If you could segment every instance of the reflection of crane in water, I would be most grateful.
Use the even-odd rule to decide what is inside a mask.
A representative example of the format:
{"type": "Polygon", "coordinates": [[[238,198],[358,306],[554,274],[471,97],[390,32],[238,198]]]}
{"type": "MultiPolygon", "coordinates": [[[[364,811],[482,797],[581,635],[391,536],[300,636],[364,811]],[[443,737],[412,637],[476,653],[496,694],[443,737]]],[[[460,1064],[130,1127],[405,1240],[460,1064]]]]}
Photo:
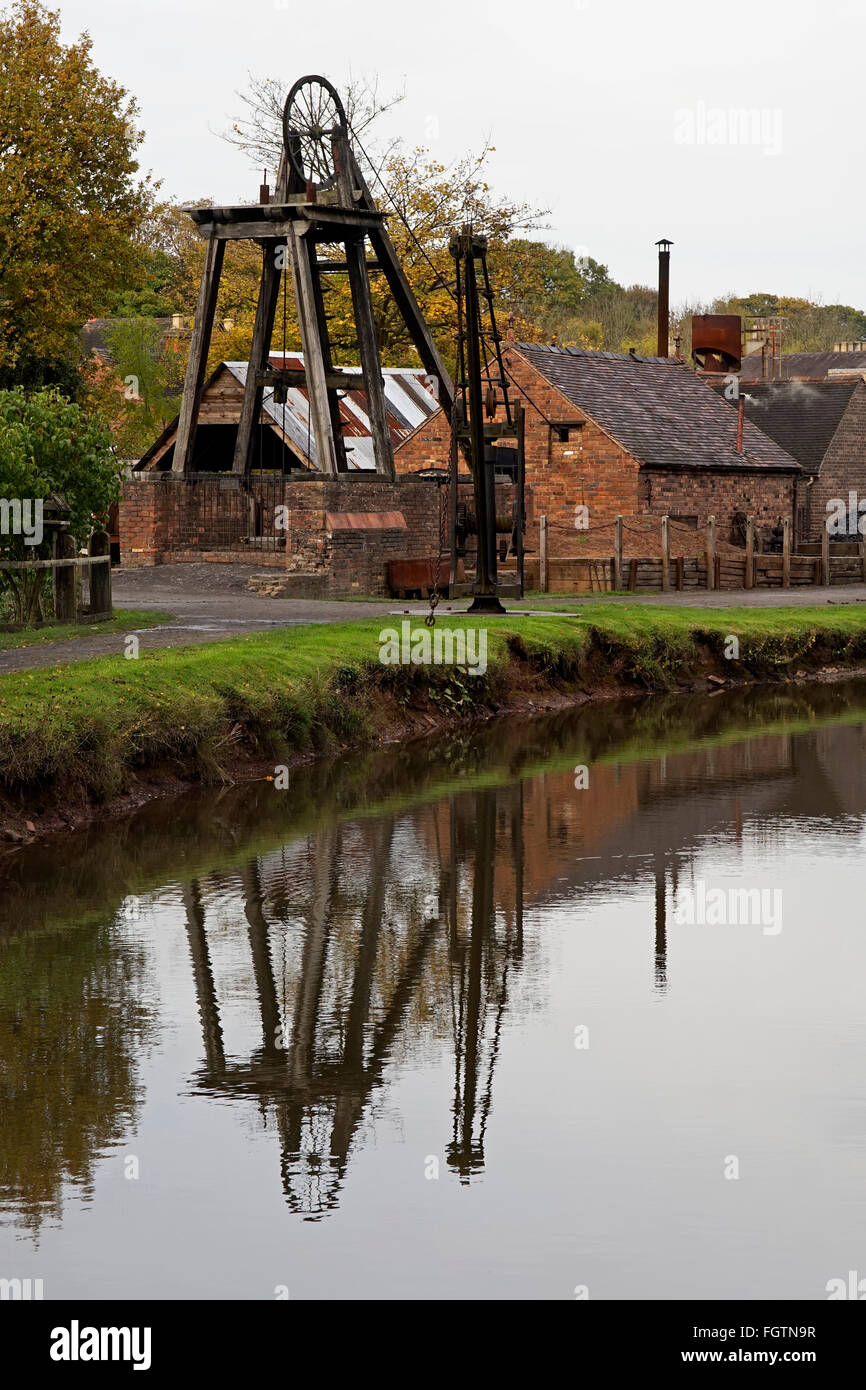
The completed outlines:
{"type": "Polygon", "coordinates": [[[513,788],[510,824],[515,883],[515,912],[513,926],[506,923],[503,943],[497,938],[495,893],[497,796],[488,790],[477,793],[475,825],[475,865],[468,944],[460,928],[457,900],[457,821],[453,800],[450,814],[449,956],[456,1069],[453,1116],[453,1136],[447,1152],[448,1162],[464,1182],[483,1168],[485,1133],[491,1106],[493,1075],[499,1051],[502,1022],[505,1010],[510,962],[521,958],[523,947],[523,810],[522,783],[513,788]],[[493,1015],[492,1027],[488,1029],[485,1016],[488,1005],[493,1015]],[[488,1051],[486,1066],[483,1052],[488,1051]]]}
{"type": "MultiPolygon", "coordinates": [[[[518,883],[514,936],[508,927],[504,947],[497,942],[495,894],[497,794],[484,792],[462,801],[475,815],[461,817],[452,801],[447,871],[440,853],[438,912],[408,926],[403,956],[386,999],[376,998],[377,966],[381,965],[387,886],[403,877],[391,864],[395,819],[382,819],[367,827],[369,870],[346,1002],[340,1014],[337,1045],[322,1043],[325,984],[333,947],[341,862],[341,831],[332,827],[319,831],[293,1008],[281,1007],[272,956],[259,863],[254,860],[242,870],[241,880],[263,1043],[245,1062],[226,1057],[200,887],[194,882],[185,891],[186,918],[206,1060],[196,1084],[219,1093],[254,1095],[274,1116],[280,1142],[282,1182],[290,1206],[310,1219],[337,1207],[350,1149],[426,974],[429,989],[438,988],[429,960],[447,921],[457,1067],[453,1140],[448,1160],[464,1179],[480,1165],[502,1019],[509,962],[522,950],[522,889],[518,883]],[[473,862],[473,894],[467,942],[459,922],[458,881],[460,866],[470,858],[473,862]],[[491,1043],[486,1042],[486,1020],[492,1008],[494,1022],[491,1043]],[[481,1125],[478,1138],[472,1139],[476,1120],[481,1125]],[[489,1052],[483,1083],[485,1046],[489,1052]]],[[[516,864],[522,865],[521,813],[511,811],[516,864]]]]}

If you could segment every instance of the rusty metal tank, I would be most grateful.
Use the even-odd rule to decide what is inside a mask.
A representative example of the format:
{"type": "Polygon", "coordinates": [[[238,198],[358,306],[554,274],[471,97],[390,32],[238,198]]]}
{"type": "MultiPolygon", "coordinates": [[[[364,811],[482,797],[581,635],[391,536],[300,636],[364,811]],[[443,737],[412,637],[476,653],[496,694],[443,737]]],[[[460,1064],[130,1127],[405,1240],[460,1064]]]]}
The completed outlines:
{"type": "Polygon", "coordinates": [[[692,319],[692,360],[703,370],[709,372],[736,372],[740,369],[742,353],[742,321],[740,315],[694,315],[692,319]]]}

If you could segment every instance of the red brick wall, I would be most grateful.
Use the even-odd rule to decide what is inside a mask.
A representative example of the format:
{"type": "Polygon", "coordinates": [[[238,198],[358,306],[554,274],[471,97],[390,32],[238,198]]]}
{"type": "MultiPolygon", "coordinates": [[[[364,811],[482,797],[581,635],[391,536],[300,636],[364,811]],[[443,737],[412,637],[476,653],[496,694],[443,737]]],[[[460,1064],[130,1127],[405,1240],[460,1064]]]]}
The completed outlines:
{"type": "Polygon", "coordinates": [[[124,483],[118,514],[118,531],[122,564],[128,566],[147,566],[161,563],[166,544],[166,516],[167,490],[161,483],[162,475],[146,473],[137,476],[136,481],[124,483]]]}
{"type": "Polygon", "coordinates": [[[398,474],[413,474],[425,469],[436,468],[441,469],[448,468],[450,455],[450,422],[444,411],[439,409],[413,433],[394,449],[394,462],[398,474]]]}
{"type": "Polygon", "coordinates": [[[396,486],[381,478],[287,482],[285,504],[289,509],[290,543],[286,567],[290,573],[317,576],[325,594],[336,597],[358,593],[387,595],[387,564],[390,559],[418,558],[439,553],[439,488],[435,483],[408,479],[399,480],[396,486]],[[382,512],[401,511],[407,528],[330,531],[325,520],[328,512],[382,512]]]}
{"type": "Polygon", "coordinates": [[[739,511],[755,517],[756,533],[767,537],[781,516],[794,520],[794,475],[774,473],[705,473],[644,469],[641,475],[640,510],[658,515],[697,516],[699,528],[705,526],[708,517],[715,516],[717,539],[729,541],[733,514],[739,511]]]}
{"type": "Polygon", "coordinates": [[[242,537],[248,530],[249,493],[227,478],[201,478],[192,482],[160,473],[142,473],[124,484],[119,514],[121,564],[132,567],[183,561],[231,562],[274,567],[315,580],[315,591],[334,596],[357,592],[385,594],[387,561],[392,558],[419,558],[439,551],[439,489],[435,483],[401,478],[396,486],[376,477],[252,480],[250,490],[264,509],[280,505],[288,509],[287,547],[277,551],[225,547],[228,531],[242,537]],[[405,528],[329,531],[326,519],[327,512],[377,513],[399,510],[407,521],[405,528]]]}

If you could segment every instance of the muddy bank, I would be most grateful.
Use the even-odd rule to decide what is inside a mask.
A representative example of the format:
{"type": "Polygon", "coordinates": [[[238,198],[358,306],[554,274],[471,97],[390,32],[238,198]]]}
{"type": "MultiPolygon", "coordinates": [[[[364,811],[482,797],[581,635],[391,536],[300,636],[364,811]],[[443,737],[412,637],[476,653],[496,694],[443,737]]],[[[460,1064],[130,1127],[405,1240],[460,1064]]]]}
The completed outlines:
{"type": "Polygon", "coordinates": [[[279,768],[291,770],[321,759],[476,729],[497,720],[531,722],[535,716],[654,695],[661,706],[671,693],[712,698],[723,692],[831,684],[866,674],[866,659],[853,660],[858,644],[814,632],[786,652],[776,636],[731,663],[717,633],[691,632],[687,651],[677,642],[627,643],[593,626],[578,646],[528,640],[525,632],[505,634],[503,650],[482,679],[457,670],[442,672],[413,668],[383,673],[380,667],[338,665],[327,680],[304,692],[311,701],[310,718],[302,731],[284,706],[264,715],[261,709],[244,711],[234,699],[198,738],[164,746],[152,738],[150,751],[117,743],[94,748],[92,776],[86,753],[65,775],[11,779],[7,768],[0,800],[0,862],[41,838],[67,834],[104,819],[124,817],[153,801],[170,798],[196,786],[230,787],[239,783],[273,780],[279,768]],[[826,662],[829,646],[838,661],[826,662]]]}

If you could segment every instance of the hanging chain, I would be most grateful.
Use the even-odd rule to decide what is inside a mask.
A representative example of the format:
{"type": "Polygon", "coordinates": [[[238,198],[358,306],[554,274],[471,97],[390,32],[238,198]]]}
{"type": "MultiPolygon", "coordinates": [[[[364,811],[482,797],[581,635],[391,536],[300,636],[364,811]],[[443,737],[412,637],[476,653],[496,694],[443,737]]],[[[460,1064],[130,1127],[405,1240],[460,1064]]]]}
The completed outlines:
{"type": "Polygon", "coordinates": [[[449,519],[451,512],[451,490],[456,484],[457,425],[458,413],[456,399],[451,414],[451,435],[448,478],[446,486],[439,491],[439,546],[429,598],[430,608],[424,620],[426,625],[432,628],[436,621],[436,609],[440,603],[439,582],[442,564],[447,555],[450,562],[451,548],[449,534],[449,519]]]}
{"type": "Polygon", "coordinates": [[[439,494],[439,542],[438,551],[434,564],[434,572],[432,578],[432,585],[429,595],[429,611],[424,620],[426,625],[432,628],[436,621],[436,609],[440,603],[439,580],[445,545],[445,519],[447,507],[448,490],[440,487],[439,494]],[[445,500],[445,504],[443,507],[443,495],[445,500]]]}

